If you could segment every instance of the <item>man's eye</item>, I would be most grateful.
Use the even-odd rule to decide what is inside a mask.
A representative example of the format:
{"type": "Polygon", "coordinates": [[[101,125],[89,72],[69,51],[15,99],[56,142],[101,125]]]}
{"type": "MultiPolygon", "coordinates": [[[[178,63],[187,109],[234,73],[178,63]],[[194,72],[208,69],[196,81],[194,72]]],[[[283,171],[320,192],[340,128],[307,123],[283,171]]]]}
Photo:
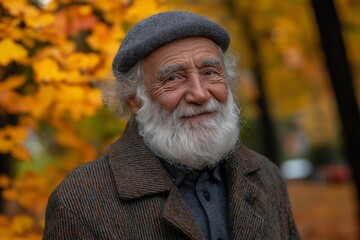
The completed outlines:
{"type": "Polygon", "coordinates": [[[205,76],[211,76],[216,74],[217,73],[213,70],[210,70],[206,71],[202,74],[205,76]]]}
{"type": "Polygon", "coordinates": [[[179,76],[171,76],[166,79],[168,81],[176,81],[181,79],[181,77],[179,76]]]}
{"type": "Polygon", "coordinates": [[[178,79],[178,77],[174,76],[172,76],[168,78],[168,81],[173,81],[178,79]]]}

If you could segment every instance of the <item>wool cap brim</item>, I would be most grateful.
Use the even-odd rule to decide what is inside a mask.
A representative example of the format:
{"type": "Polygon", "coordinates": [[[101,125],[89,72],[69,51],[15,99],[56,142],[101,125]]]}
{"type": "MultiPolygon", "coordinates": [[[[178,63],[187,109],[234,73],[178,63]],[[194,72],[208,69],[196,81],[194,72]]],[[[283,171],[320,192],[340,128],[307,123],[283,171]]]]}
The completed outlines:
{"type": "Polygon", "coordinates": [[[229,33],[221,26],[205,17],[193,13],[182,11],[169,11],[154,15],[139,22],[130,29],[123,40],[113,61],[112,66],[113,73],[126,73],[139,61],[158,48],[172,41],[179,39],[190,37],[205,37],[212,40],[225,52],[229,46],[230,40],[229,33]]]}

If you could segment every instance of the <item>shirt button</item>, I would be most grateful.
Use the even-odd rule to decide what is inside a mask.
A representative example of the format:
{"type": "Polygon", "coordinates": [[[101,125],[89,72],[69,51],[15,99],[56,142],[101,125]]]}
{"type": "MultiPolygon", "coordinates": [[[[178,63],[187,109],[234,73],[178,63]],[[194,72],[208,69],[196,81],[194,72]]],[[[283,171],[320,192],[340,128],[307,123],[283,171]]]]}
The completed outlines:
{"type": "Polygon", "coordinates": [[[210,199],[210,195],[208,191],[204,191],[204,197],[208,202],[210,199]]]}

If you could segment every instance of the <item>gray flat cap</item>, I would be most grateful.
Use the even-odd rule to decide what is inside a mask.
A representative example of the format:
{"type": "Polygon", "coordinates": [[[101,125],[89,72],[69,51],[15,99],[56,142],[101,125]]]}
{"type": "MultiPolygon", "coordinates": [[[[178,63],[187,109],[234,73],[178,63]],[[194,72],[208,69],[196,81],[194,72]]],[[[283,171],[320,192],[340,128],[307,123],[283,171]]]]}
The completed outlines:
{"type": "Polygon", "coordinates": [[[214,41],[225,52],[230,44],[230,37],[228,33],[223,27],[212,21],[202,16],[188,12],[182,11],[170,11],[168,12],[164,12],[154,15],[139,22],[130,29],[124,39],[113,61],[112,66],[113,73],[126,73],[140,60],[158,48],[172,41],[183,38],[199,36],[208,38],[214,41]]]}

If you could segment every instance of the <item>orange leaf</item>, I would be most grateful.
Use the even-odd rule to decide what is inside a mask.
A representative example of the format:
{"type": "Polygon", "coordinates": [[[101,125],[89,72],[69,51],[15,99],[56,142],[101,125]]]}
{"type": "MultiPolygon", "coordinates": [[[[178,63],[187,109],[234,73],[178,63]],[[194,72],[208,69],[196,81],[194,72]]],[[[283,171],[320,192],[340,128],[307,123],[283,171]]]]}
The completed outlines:
{"type": "Polygon", "coordinates": [[[10,186],[10,180],[8,176],[4,174],[1,174],[0,177],[0,188],[8,188],[6,187],[10,186]]]}
{"type": "Polygon", "coordinates": [[[7,189],[3,191],[2,194],[4,199],[7,200],[16,200],[18,196],[18,194],[16,190],[14,189],[7,189]]]}
{"type": "Polygon", "coordinates": [[[0,153],[7,153],[12,149],[14,145],[13,141],[10,140],[5,138],[0,138],[0,153]]]}
{"type": "Polygon", "coordinates": [[[11,153],[13,157],[19,160],[27,161],[31,159],[31,157],[28,151],[24,148],[20,146],[16,146],[11,149],[11,153]]]}
{"type": "Polygon", "coordinates": [[[24,84],[26,80],[26,76],[22,75],[13,75],[9,77],[2,82],[0,82],[0,92],[3,91],[12,90],[18,88],[24,84]]]}

